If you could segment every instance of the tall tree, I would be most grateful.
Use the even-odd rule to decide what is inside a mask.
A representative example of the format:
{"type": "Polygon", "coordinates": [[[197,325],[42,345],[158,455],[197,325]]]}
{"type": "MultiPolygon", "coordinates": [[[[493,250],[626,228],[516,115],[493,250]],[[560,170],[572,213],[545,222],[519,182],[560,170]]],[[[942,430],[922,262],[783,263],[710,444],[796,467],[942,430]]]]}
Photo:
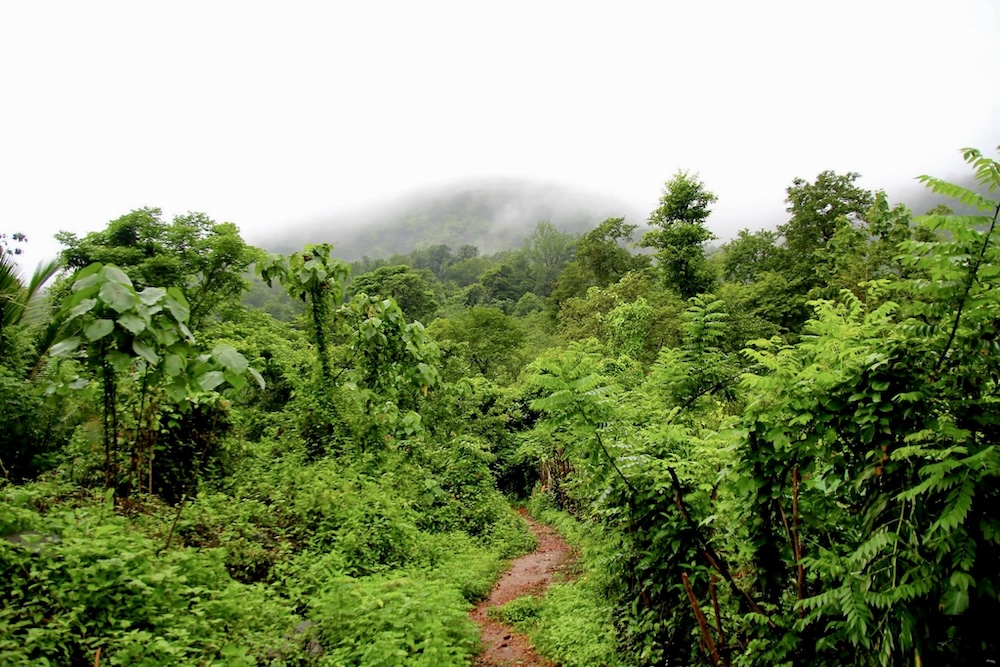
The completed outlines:
{"type": "Polygon", "coordinates": [[[761,272],[771,270],[775,267],[778,250],[777,241],[778,235],[775,231],[761,230],[751,233],[747,228],[739,231],[737,237],[720,248],[723,278],[727,281],[741,283],[747,285],[755,281],[761,272]]]}
{"type": "Polygon", "coordinates": [[[26,281],[19,272],[17,265],[12,258],[14,253],[0,252],[0,360],[6,352],[6,340],[9,328],[21,324],[29,311],[29,307],[38,300],[43,286],[58,273],[61,267],[57,261],[53,260],[37,266],[30,279],[26,281]]]}
{"type": "Polygon", "coordinates": [[[473,373],[478,372],[489,378],[503,377],[509,379],[515,377],[520,368],[519,349],[525,339],[525,334],[515,319],[492,307],[474,306],[449,319],[437,319],[428,330],[435,339],[449,343],[450,353],[462,359],[473,373]]]}
{"type": "Polygon", "coordinates": [[[530,269],[535,281],[535,287],[534,292],[540,295],[547,295],[552,289],[559,274],[564,266],[573,258],[574,246],[573,237],[569,234],[559,231],[551,222],[543,220],[537,223],[535,230],[525,243],[525,254],[530,263],[530,269]]]}
{"type": "Polygon", "coordinates": [[[652,229],[645,234],[639,245],[655,249],[657,264],[667,285],[674,289],[686,299],[707,290],[713,281],[706,259],[704,243],[716,237],[704,225],[710,213],[710,206],[719,198],[708,190],[697,176],[679,170],[671,180],[665,184],[659,207],[649,215],[648,224],[652,229]]]}
{"type": "Polygon", "coordinates": [[[622,244],[631,242],[636,225],[627,224],[623,217],[613,217],[605,220],[594,229],[583,235],[577,243],[575,258],[588,268],[595,278],[597,285],[603,287],[616,281],[629,271],[640,266],[645,258],[634,257],[622,244]]]}
{"type": "Polygon", "coordinates": [[[803,292],[817,284],[813,269],[816,261],[815,253],[826,246],[836,233],[839,224],[853,224],[861,220],[875,202],[874,193],[854,185],[860,174],[853,172],[841,174],[828,170],[820,173],[813,183],[797,177],[787,189],[787,211],[791,216],[788,222],[779,227],[779,231],[783,236],[786,253],[785,264],[788,268],[790,278],[803,284],[803,292]]]}
{"type": "Polygon", "coordinates": [[[444,244],[439,244],[424,248],[414,250],[410,255],[413,266],[418,269],[428,269],[436,276],[440,278],[447,267],[455,262],[456,258],[449,246],[444,244]]]}
{"type": "Polygon", "coordinates": [[[627,273],[650,265],[649,255],[633,255],[623,246],[631,241],[636,225],[626,224],[621,216],[607,219],[578,239],[573,260],[564,266],[547,300],[547,308],[551,317],[556,318],[562,305],[567,299],[584,296],[590,287],[606,287],[618,281],[627,273]]]}

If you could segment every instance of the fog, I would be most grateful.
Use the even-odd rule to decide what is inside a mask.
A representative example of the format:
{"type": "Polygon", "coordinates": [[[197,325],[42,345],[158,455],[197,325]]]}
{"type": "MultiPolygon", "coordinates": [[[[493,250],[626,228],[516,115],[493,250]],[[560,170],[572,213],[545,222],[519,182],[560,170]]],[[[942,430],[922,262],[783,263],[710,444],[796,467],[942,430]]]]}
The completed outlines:
{"type": "Polygon", "coordinates": [[[678,169],[695,171],[720,198],[708,225],[723,240],[743,228],[772,227],[783,222],[785,189],[795,177],[811,178],[824,169],[861,172],[866,187],[908,194],[917,174],[963,175],[958,149],[969,144],[989,150],[1000,142],[1000,86],[995,85],[1000,57],[1000,5],[991,0],[810,3],[799,2],[629,3],[618,6],[570,2],[287,3],[279,6],[237,2],[85,3],[53,1],[0,5],[0,91],[0,232],[24,231],[31,238],[21,261],[29,267],[59,250],[51,235],[62,228],[84,234],[137,207],[162,206],[167,217],[191,210],[236,223],[255,244],[309,239],[313,228],[332,233],[372,225],[423,199],[446,198],[477,183],[520,183],[519,192],[494,211],[498,230],[522,218],[599,219],[609,210],[639,223],[655,206],[663,184],[678,169]]]}
{"type": "Polygon", "coordinates": [[[377,204],[331,213],[276,234],[259,237],[258,245],[280,252],[295,250],[310,242],[329,242],[335,245],[335,254],[349,260],[408,252],[416,246],[443,243],[455,249],[464,244],[475,245],[483,255],[518,246],[540,220],[547,220],[565,232],[582,233],[609,217],[623,217],[640,224],[646,216],[627,202],[557,184],[514,179],[495,178],[471,180],[409,193],[377,204]],[[430,243],[424,238],[427,233],[440,235],[430,243]],[[392,228],[392,234],[386,234],[386,228],[392,228]]]}

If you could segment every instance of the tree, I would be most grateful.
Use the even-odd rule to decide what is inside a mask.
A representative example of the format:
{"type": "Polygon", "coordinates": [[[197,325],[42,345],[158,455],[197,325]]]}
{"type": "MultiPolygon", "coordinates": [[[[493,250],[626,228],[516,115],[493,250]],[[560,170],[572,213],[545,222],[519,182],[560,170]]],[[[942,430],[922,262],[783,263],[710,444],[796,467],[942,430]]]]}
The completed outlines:
{"type": "Polygon", "coordinates": [[[673,343],[679,336],[679,319],[686,306],[675,291],[663,287],[659,281],[645,272],[629,272],[620,281],[605,288],[591,287],[583,297],[571,297],[561,304],[556,323],[559,336],[566,341],[581,341],[591,338],[596,338],[605,343],[611,343],[617,334],[610,329],[624,321],[623,315],[632,324],[644,322],[646,326],[642,352],[636,356],[641,361],[649,361],[663,345],[673,343]],[[641,297],[652,310],[649,318],[644,315],[645,307],[640,307],[631,312],[627,308],[620,311],[618,318],[611,313],[621,305],[636,303],[641,297]],[[638,318],[632,315],[643,315],[638,318]]]}
{"type": "Polygon", "coordinates": [[[574,251],[573,236],[559,231],[551,222],[543,221],[538,222],[532,235],[526,240],[524,248],[526,256],[530,264],[530,270],[535,282],[534,292],[545,297],[551,291],[560,272],[567,262],[572,259],[574,251]]]}
{"type": "Polygon", "coordinates": [[[528,290],[521,288],[524,282],[522,273],[519,280],[519,273],[512,264],[505,261],[491,266],[484,271],[477,282],[469,292],[470,297],[468,305],[487,305],[506,302],[515,303],[528,290]]]}
{"type": "Polygon", "coordinates": [[[57,274],[61,267],[57,261],[53,260],[37,266],[30,279],[26,282],[18,271],[18,267],[11,257],[13,253],[0,252],[0,360],[4,357],[6,350],[6,342],[10,328],[20,325],[29,311],[29,307],[39,299],[43,285],[57,274]]]}
{"type": "Polygon", "coordinates": [[[490,262],[485,258],[477,256],[459,260],[447,268],[444,275],[444,279],[454,283],[459,287],[467,287],[476,282],[480,275],[490,266],[490,262]]]}
{"type": "Polygon", "coordinates": [[[353,280],[349,288],[349,295],[364,294],[371,296],[392,297],[410,322],[416,320],[427,323],[439,306],[427,277],[431,275],[426,270],[418,271],[406,266],[389,266],[379,268],[371,272],[359,276],[353,280]]]}
{"type": "Polygon", "coordinates": [[[583,262],[578,259],[567,264],[560,274],[556,284],[546,300],[546,308],[550,317],[553,321],[557,320],[561,309],[564,303],[573,298],[580,298],[586,296],[588,289],[597,285],[597,279],[583,262]]]}
{"type": "Polygon", "coordinates": [[[223,304],[233,300],[249,287],[244,275],[252,263],[263,258],[263,253],[255,247],[247,245],[240,236],[238,228],[233,223],[217,223],[201,212],[175,216],[171,223],[163,222],[160,208],[145,208],[135,210],[110,222],[105,230],[88,234],[81,238],[69,232],[59,232],[55,237],[66,247],[61,257],[69,269],[80,269],[93,263],[114,264],[126,273],[138,289],[149,286],[172,285],[181,289],[191,307],[190,324],[196,328],[223,304]]]}
{"type": "Polygon", "coordinates": [[[55,260],[38,265],[28,281],[23,277],[15,260],[22,248],[9,246],[9,242],[22,243],[28,240],[22,233],[0,233],[0,423],[5,424],[0,434],[0,475],[10,480],[26,479],[41,470],[57,442],[56,413],[65,414],[65,410],[55,410],[43,403],[39,384],[32,377],[56,327],[43,328],[37,335],[32,336],[39,319],[35,315],[44,314],[44,309],[33,307],[41,301],[43,286],[60,271],[61,265],[55,260]]]}
{"type": "Polygon", "coordinates": [[[518,351],[525,338],[525,334],[516,321],[497,308],[474,306],[447,320],[436,320],[428,330],[436,339],[453,342],[452,354],[460,355],[472,370],[490,378],[495,378],[505,373],[509,377],[515,376],[518,369],[518,351]]]}
{"type": "Polygon", "coordinates": [[[317,347],[322,382],[328,389],[333,387],[334,378],[330,364],[330,332],[334,307],[341,303],[343,296],[343,285],[350,272],[350,266],[331,255],[333,247],[329,244],[309,244],[301,251],[285,257],[274,253],[257,264],[257,272],[270,288],[275,279],[285,287],[292,296],[306,302],[311,324],[313,340],[317,347]]]}
{"type": "Polygon", "coordinates": [[[632,241],[632,235],[637,225],[626,224],[623,217],[607,218],[595,228],[582,236],[576,244],[575,258],[593,274],[597,286],[604,287],[616,281],[629,271],[641,267],[646,261],[646,257],[634,257],[623,245],[632,241]]]}
{"type": "MultiPolygon", "coordinates": [[[[157,435],[163,430],[159,423],[162,395],[183,411],[192,409],[204,401],[202,395],[226,384],[240,390],[246,383],[245,374],[250,373],[263,389],[263,379],[234,348],[219,344],[208,354],[198,349],[188,325],[190,308],[182,292],[176,287],[162,288],[150,285],[138,291],[127,275],[116,266],[95,263],[76,273],[70,295],[62,304],[60,320],[64,322],[63,336],[50,350],[54,358],[80,356],[102,390],[102,419],[105,460],[105,488],[117,487],[127,495],[132,489],[153,491],[153,458],[157,435]],[[127,380],[139,388],[137,404],[130,412],[134,422],[131,434],[123,434],[122,386],[127,380]],[[123,441],[130,445],[127,474],[122,478],[119,444],[123,441]]],[[[69,382],[55,381],[53,391],[87,388],[88,378],[77,378],[69,382]]]]}
{"type": "Polygon", "coordinates": [[[812,184],[801,178],[795,178],[787,190],[787,212],[791,214],[789,221],[778,228],[784,239],[786,272],[793,281],[802,283],[804,292],[818,283],[813,272],[816,259],[813,254],[827,245],[836,232],[839,224],[852,224],[860,221],[875,202],[873,193],[854,184],[861,174],[853,172],[841,174],[828,170],[820,173],[812,184]]]}
{"type": "Polygon", "coordinates": [[[864,284],[872,280],[905,278],[910,272],[899,253],[899,244],[908,240],[922,228],[914,226],[911,214],[907,207],[901,204],[891,208],[884,192],[878,192],[875,197],[875,203],[866,213],[865,218],[852,223],[844,217],[831,238],[824,247],[813,253],[816,260],[815,275],[820,283],[809,291],[809,298],[836,298],[844,288],[851,290],[860,296],[864,296],[864,284]]]}
{"type": "Polygon", "coordinates": [[[730,282],[736,282],[748,285],[755,281],[760,273],[774,268],[778,253],[777,232],[762,230],[752,233],[747,229],[742,229],[736,238],[722,246],[719,252],[721,256],[723,279],[730,282]]]}
{"type": "Polygon", "coordinates": [[[678,171],[672,179],[665,184],[659,207],[649,215],[648,224],[653,228],[644,235],[640,245],[655,249],[657,264],[666,284],[677,291],[686,299],[709,289],[713,279],[706,260],[704,243],[716,237],[705,226],[711,204],[717,201],[717,195],[707,190],[696,174],[692,176],[687,172],[678,171]]]}
{"type": "Polygon", "coordinates": [[[427,269],[440,279],[447,267],[455,262],[456,258],[448,245],[442,244],[437,244],[426,248],[414,250],[410,255],[413,267],[420,269],[427,269]]]}

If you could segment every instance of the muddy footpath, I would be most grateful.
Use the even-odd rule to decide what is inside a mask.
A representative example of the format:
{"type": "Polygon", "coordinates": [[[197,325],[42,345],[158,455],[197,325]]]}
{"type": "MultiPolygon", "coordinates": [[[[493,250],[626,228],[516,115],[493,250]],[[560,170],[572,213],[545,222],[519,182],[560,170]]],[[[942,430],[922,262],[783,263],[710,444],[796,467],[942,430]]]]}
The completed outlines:
{"type": "Polygon", "coordinates": [[[533,521],[522,509],[521,514],[538,540],[538,547],[532,552],[514,560],[495,585],[490,595],[470,613],[470,617],[481,629],[483,651],[472,663],[473,667],[556,667],[555,663],[536,654],[527,638],[509,626],[489,617],[488,613],[491,608],[502,606],[512,600],[525,595],[542,595],[556,577],[571,565],[573,558],[572,549],[553,527],[533,521]]]}

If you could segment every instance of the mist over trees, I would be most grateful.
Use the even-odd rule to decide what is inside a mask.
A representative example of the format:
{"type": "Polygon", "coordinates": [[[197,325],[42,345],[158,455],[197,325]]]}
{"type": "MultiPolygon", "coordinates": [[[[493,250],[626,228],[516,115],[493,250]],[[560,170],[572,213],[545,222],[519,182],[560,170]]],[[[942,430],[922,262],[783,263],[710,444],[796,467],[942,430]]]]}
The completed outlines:
{"type": "Polygon", "coordinates": [[[439,245],[448,245],[456,252],[462,245],[473,246],[483,253],[490,254],[518,246],[540,220],[548,220],[565,233],[582,233],[605,217],[624,214],[638,216],[629,206],[605,196],[542,183],[511,180],[497,180],[459,184],[418,192],[387,204],[374,205],[357,211],[331,215],[330,219],[303,224],[297,229],[283,229],[280,235],[263,241],[267,247],[278,252],[289,252],[307,242],[331,242],[341,257],[351,262],[366,257],[375,259],[439,245]]]}

